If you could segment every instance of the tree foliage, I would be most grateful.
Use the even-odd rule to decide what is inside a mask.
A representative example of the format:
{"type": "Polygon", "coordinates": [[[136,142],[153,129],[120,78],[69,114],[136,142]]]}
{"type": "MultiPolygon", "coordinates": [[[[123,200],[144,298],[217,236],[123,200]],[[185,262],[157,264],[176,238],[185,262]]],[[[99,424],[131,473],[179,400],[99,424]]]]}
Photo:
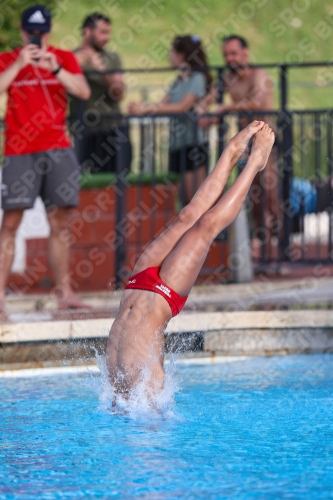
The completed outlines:
{"type": "MultiPolygon", "coordinates": [[[[21,13],[28,7],[38,3],[38,0],[1,0],[0,5],[0,51],[12,50],[14,48],[18,47],[21,43],[21,39],[19,30],[20,24],[21,13]]],[[[49,8],[53,13],[56,6],[56,0],[43,0],[41,3],[49,8]]]]}

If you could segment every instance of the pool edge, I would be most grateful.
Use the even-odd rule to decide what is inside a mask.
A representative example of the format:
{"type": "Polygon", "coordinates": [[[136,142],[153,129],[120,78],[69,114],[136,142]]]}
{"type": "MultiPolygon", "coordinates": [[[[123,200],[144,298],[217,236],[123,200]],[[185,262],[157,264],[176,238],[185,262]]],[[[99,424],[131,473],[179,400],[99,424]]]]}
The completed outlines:
{"type": "MultiPolygon", "coordinates": [[[[56,366],[48,367],[49,366],[34,368],[20,368],[0,370],[0,378],[26,378],[44,376],[51,376],[56,374],[60,375],[86,373],[101,373],[97,365],[98,364],[88,364],[86,365],[56,366]]],[[[208,364],[225,363],[239,361],[248,358],[248,356],[199,356],[191,357],[187,356],[185,357],[180,357],[174,361],[177,364],[208,364]]],[[[171,361],[166,358],[166,365],[171,361]]]]}

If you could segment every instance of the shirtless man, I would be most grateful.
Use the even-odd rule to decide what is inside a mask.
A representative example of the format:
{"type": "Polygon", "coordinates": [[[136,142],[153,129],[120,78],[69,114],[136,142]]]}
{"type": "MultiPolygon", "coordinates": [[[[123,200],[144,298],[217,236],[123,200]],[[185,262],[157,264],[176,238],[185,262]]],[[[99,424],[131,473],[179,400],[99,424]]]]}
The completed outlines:
{"type": "Polygon", "coordinates": [[[152,397],[162,390],[164,382],[164,331],[171,318],[180,312],[205,260],[210,247],[217,235],[235,219],[241,208],[256,174],[265,167],[274,142],[274,133],[268,125],[255,120],[230,141],[213,170],[201,185],[191,202],[182,210],[173,224],[149,246],[139,259],[123,295],[118,312],[111,329],[107,346],[107,367],[111,384],[117,394],[126,398],[138,383],[144,382],[148,397],[152,397]],[[254,139],[251,153],[244,169],[227,192],[222,197],[222,193],[231,172],[253,135],[254,139]]]}
{"type": "MultiPolygon", "coordinates": [[[[222,47],[223,56],[229,71],[224,76],[224,91],[229,93],[231,100],[230,104],[221,103],[212,111],[215,113],[264,111],[269,111],[273,109],[273,83],[263,68],[249,68],[249,49],[247,41],[243,37],[236,35],[231,35],[223,40],[222,47]]],[[[254,181],[250,195],[253,206],[255,227],[257,235],[268,243],[270,253],[272,230],[277,230],[278,218],[278,180],[276,158],[276,153],[273,149],[265,170],[257,175],[254,181]],[[264,191],[265,196],[264,203],[264,226],[266,230],[265,236],[262,229],[259,198],[264,191]]],[[[199,112],[203,113],[207,112],[207,106],[216,100],[217,92],[216,87],[204,101],[200,103],[199,112]]],[[[252,114],[252,118],[242,117],[240,123],[243,129],[253,118],[252,114]]],[[[256,119],[264,119],[274,130],[274,126],[270,121],[270,117],[257,115],[256,119]]],[[[209,125],[212,121],[203,118],[200,122],[201,126],[209,125]]]]}
{"type": "Polygon", "coordinates": [[[265,111],[273,109],[273,83],[264,69],[247,67],[249,64],[249,50],[247,42],[244,38],[233,35],[223,39],[222,50],[223,56],[229,71],[224,78],[224,91],[229,92],[232,102],[230,105],[224,104],[219,105],[215,112],[222,113],[230,111],[257,111],[255,110],[265,111]],[[237,67],[243,66],[242,69],[237,67]]]}

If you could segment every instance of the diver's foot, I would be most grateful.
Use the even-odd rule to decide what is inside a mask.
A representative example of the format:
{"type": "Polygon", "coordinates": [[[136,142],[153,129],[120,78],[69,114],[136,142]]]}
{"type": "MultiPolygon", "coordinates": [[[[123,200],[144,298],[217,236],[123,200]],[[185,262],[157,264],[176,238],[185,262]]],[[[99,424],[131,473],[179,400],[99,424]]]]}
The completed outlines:
{"type": "Polygon", "coordinates": [[[234,136],[229,142],[228,147],[231,151],[233,155],[232,161],[233,165],[237,163],[240,159],[242,155],[247,148],[250,140],[253,136],[265,126],[265,122],[261,121],[253,121],[246,127],[234,136]]]}
{"type": "Polygon", "coordinates": [[[275,135],[271,128],[266,124],[254,135],[252,148],[251,153],[249,157],[249,162],[256,167],[257,171],[260,171],[264,169],[266,165],[274,143],[275,139],[275,135]]]}

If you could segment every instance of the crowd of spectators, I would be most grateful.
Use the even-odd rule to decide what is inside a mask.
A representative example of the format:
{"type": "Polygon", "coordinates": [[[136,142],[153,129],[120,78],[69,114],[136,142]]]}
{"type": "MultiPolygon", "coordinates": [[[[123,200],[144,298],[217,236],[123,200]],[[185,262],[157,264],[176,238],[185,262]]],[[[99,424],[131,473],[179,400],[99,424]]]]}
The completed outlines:
{"type": "MultiPolygon", "coordinates": [[[[15,236],[25,209],[32,208],[38,195],[43,199],[50,227],[49,258],[54,274],[60,308],[85,307],[72,290],[68,280],[69,250],[60,235],[67,227],[68,210],[77,205],[81,172],[118,172],[120,151],[122,169],[131,170],[132,150],[127,119],[120,105],[125,96],[126,91],[120,56],[106,49],[112,33],[111,19],[100,13],[92,13],[82,21],[82,44],[72,52],[49,46],[48,39],[52,26],[50,12],[45,6],[38,4],[24,10],[21,20],[22,47],[0,54],[0,93],[8,93],[4,157],[1,188],[3,216],[0,234],[0,312],[4,311],[5,288],[15,252],[15,236]],[[74,150],[66,131],[66,117],[69,104],[70,123],[83,118],[84,126],[80,134],[75,135],[74,150]],[[118,136],[122,137],[121,148],[105,148],[105,144],[114,144],[118,136]]],[[[197,35],[175,36],[171,44],[169,55],[170,64],[177,72],[175,79],[160,101],[152,104],[142,102],[130,103],[127,112],[132,115],[170,114],[169,171],[181,174],[185,187],[184,203],[188,202],[207,174],[208,164],[208,128],[212,122],[203,117],[198,122],[198,116],[210,110],[218,112],[268,110],[272,108],[272,85],[264,70],[249,67],[247,42],[241,36],[233,35],[222,41],[222,52],[229,70],[225,76],[225,89],[230,95],[230,105],[219,104],[214,108],[217,98],[217,87],[208,69],[209,65],[202,42],[197,35]]],[[[267,218],[277,219],[274,186],[270,191],[266,183],[266,190],[273,202],[268,207],[267,218]]],[[[274,177],[276,171],[275,162],[271,160],[271,166],[267,170],[274,177]]],[[[248,122],[244,118],[241,127],[248,122]]]]}

